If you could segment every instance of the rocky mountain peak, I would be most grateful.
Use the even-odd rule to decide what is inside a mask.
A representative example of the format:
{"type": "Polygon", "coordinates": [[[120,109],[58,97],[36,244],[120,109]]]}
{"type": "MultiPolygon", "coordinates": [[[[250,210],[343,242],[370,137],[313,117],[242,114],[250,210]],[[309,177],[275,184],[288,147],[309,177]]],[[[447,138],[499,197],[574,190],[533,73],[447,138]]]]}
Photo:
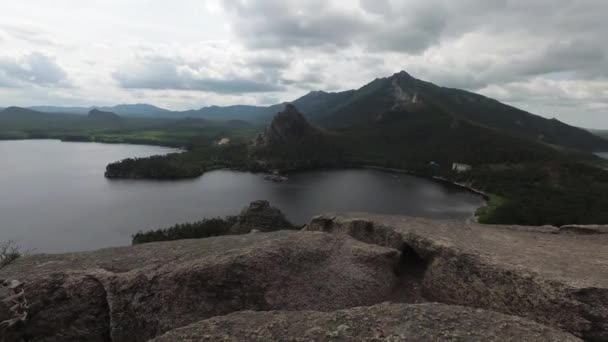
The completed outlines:
{"type": "Polygon", "coordinates": [[[302,113],[292,104],[286,104],[285,109],[275,115],[269,127],[267,127],[265,131],[257,137],[255,145],[260,146],[266,146],[281,143],[285,143],[298,140],[314,132],[315,130],[306,119],[302,113]]]}
{"type": "Polygon", "coordinates": [[[403,70],[399,72],[394,74],[389,79],[401,81],[402,80],[415,80],[415,78],[405,71],[404,72],[403,70]]]}

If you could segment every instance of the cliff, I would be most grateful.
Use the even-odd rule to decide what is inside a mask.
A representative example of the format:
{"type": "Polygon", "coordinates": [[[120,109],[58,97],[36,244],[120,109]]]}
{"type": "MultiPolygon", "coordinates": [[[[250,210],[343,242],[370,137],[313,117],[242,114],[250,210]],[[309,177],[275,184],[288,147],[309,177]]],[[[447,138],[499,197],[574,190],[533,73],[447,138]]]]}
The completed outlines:
{"type": "MultiPolygon", "coordinates": [[[[75,340],[98,341],[294,341],[298,339],[328,341],[361,339],[377,341],[462,340],[485,341],[546,341],[607,340],[608,333],[608,235],[555,234],[555,230],[513,226],[486,226],[458,221],[361,214],[333,214],[316,217],[301,231],[283,231],[157,243],[72,254],[26,256],[0,270],[0,279],[20,281],[29,306],[28,317],[24,323],[3,331],[0,340],[57,341],[75,340]]],[[[5,320],[10,313],[5,303],[0,304],[0,321],[5,320]]]]}
{"type": "Polygon", "coordinates": [[[313,128],[305,118],[297,109],[293,104],[287,104],[284,110],[275,115],[270,125],[266,128],[264,132],[259,135],[254,142],[254,146],[258,148],[266,148],[281,144],[286,144],[298,142],[316,133],[316,129],[313,128]]]}

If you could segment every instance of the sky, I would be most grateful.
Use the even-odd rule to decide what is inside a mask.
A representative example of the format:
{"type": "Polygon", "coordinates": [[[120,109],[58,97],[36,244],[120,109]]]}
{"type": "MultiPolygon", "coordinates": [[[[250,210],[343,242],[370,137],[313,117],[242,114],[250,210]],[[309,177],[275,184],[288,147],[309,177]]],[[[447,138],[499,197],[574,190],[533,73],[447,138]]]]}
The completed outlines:
{"type": "Polygon", "coordinates": [[[608,25],[605,21],[608,5],[604,0],[224,0],[21,0],[0,2],[0,107],[44,105],[79,106],[147,103],[175,110],[198,108],[210,105],[252,104],[265,105],[293,100],[313,90],[336,91],[358,88],[378,77],[387,77],[403,69],[414,76],[440,85],[473,91],[537,114],[587,128],[608,129],[608,25]]]}

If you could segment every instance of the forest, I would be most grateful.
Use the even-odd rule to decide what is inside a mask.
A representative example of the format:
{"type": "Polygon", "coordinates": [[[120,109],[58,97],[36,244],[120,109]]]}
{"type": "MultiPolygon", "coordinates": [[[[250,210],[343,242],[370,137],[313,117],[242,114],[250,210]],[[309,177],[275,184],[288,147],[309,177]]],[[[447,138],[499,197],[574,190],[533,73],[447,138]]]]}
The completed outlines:
{"type": "MultiPolygon", "coordinates": [[[[90,141],[116,143],[139,143],[181,147],[184,152],[138,159],[130,158],[107,165],[105,176],[110,178],[178,179],[199,177],[206,172],[223,168],[255,172],[273,171],[290,172],[314,169],[374,166],[402,169],[424,177],[440,176],[454,182],[464,183],[490,194],[489,204],[477,212],[482,223],[535,225],[594,224],[608,224],[608,171],[608,162],[589,153],[539,143],[499,131],[486,129],[464,120],[456,120],[429,112],[422,115],[403,116],[393,119],[388,113],[381,122],[333,129],[320,129],[310,136],[279,144],[257,148],[252,147],[253,138],[263,129],[241,122],[218,122],[196,119],[134,119],[91,123],[82,118],[62,117],[42,120],[36,117],[25,120],[5,120],[0,129],[0,139],[51,138],[69,141],[90,141]],[[472,171],[464,173],[455,173],[450,169],[453,162],[471,164],[472,171]],[[217,143],[224,138],[229,138],[231,143],[222,145],[217,143]]],[[[217,221],[199,223],[199,227],[212,227],[217,221]]]]}

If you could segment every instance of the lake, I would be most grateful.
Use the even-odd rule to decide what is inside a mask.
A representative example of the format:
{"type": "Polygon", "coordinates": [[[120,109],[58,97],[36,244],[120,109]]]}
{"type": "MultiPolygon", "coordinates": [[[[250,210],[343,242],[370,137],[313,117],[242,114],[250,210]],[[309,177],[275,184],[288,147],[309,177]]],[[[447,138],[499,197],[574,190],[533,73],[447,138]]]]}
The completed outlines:
{"type": "Polygon", "coordinates": [[[338,211],[361,211],[441,218],[468,218],[484,202],[479,196],[455,187],[403,174],[361,169],[319,171],[293,174],[285,183],[276,183],[264,180],[264,175],[222,170],[208,173],[198,179],[178,181],[109,180],[103,176],[106,164],[120,159],[170,153],[173,149],[151,146],[86,143],[68,143],[51,140],[31,140],[27,141],[0,141],[0,241],[13,240],[23,248],[37,252],[60,252],[85,250],[130,244],[131,235],[139,230],[163,227],[204,218],[236,214],[251,201],[264,198],[282,210],[293,223],[306,223],[313,215],[338,211]]]}

